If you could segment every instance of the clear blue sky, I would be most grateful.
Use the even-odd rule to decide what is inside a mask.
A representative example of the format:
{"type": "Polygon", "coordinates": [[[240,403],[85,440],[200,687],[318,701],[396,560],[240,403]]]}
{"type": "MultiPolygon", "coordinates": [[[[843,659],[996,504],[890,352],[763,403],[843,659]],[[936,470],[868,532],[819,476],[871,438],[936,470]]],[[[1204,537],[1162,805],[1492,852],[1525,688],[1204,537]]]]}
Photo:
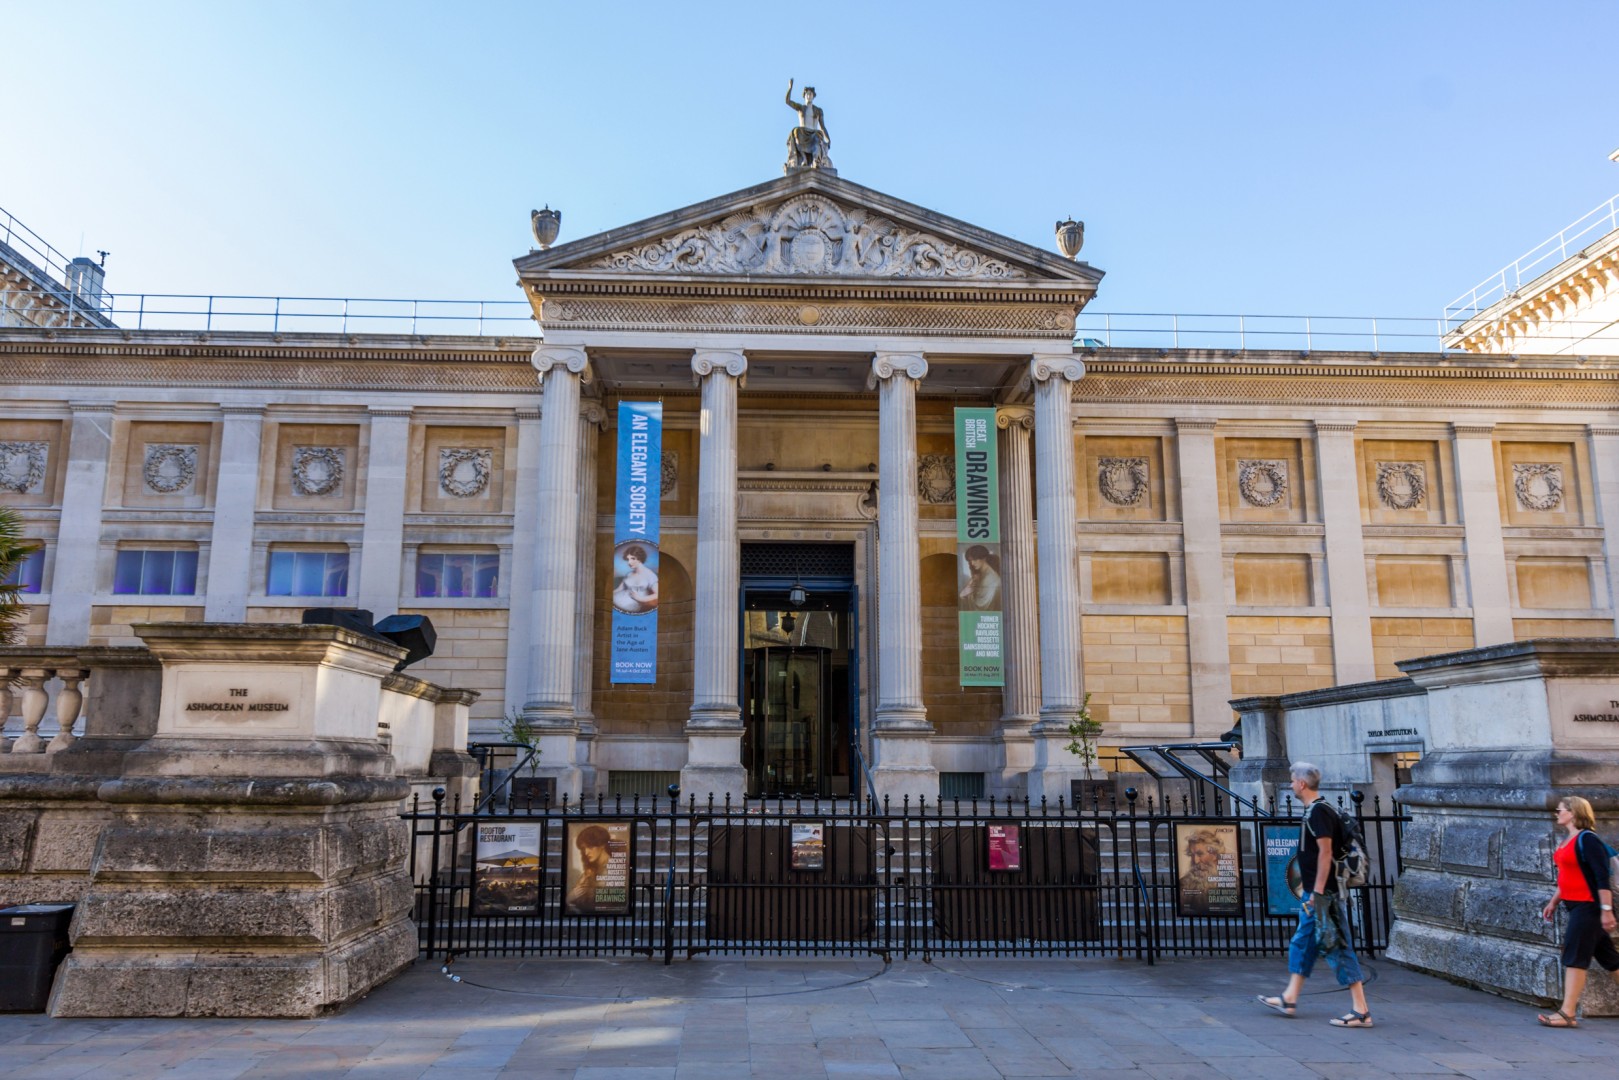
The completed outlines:
{"type": "Polygon", "coordinates": [[[1619,190],[1619,120],[1611,89],[1619,0],[1503,3],[774,3],[72,3],[0,0],[8,120],[0,140],[0,204],[71,256],[105,247],[112,291],[517,299],[510,259],[529,250],[528,211],[545,203],[562,209],[565,241],[778,177],[792,115],[781,102],[788,77],[817,86],[842,177],[1049,249],[1054,221],[1071,213],[1087,222],[1086,259],[1107,272],[1096,310],[1431,316],[1455,295],[1619,190]]]}

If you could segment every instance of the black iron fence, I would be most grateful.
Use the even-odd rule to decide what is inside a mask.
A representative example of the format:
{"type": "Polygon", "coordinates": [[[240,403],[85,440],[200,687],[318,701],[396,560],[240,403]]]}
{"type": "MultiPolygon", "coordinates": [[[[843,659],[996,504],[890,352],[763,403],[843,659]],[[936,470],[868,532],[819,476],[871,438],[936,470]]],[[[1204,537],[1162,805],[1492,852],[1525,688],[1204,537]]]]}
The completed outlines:
{"type": "MultiPolygon", "coordinates": [[[[1297,921],[1286,879],[1299,816],[1291,800],[1267,812],[1220,803],[1164,805],[1128,789],[1125,801],[1077,807],[984,800],[879,806],[850,800],[772,800],[739,807],[640,797],[602,798],[561,805],[460,806],[438,797],[404,815],[413,829],[412,864],[421,949],[426,956],[692,957],[698,954],[923,957],[938,955],[1163,957],[1273,954],[1284,949],[1297,921]]],[[[1356,793],[1338,808],[1362,821],[1371,863],[1370,881],[1347,904],[1356,947],[1371,954],[1388,942],[1403,811],[1356,793]]]]}

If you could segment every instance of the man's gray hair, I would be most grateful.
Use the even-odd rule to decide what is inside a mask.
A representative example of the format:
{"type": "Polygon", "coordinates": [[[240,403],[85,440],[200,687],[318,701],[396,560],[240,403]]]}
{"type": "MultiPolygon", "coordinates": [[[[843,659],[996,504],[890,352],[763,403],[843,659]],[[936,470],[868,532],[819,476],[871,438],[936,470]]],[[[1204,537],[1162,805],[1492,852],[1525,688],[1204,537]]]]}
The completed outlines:
{"type": "Polygon", "coordinates": [[[1292,764],[1290,772],[1292,779],[1300,781],[1313,790],[1319,790],[1322,773],[1320,768],[1307,762],[1297,762],[1292,764]]]}

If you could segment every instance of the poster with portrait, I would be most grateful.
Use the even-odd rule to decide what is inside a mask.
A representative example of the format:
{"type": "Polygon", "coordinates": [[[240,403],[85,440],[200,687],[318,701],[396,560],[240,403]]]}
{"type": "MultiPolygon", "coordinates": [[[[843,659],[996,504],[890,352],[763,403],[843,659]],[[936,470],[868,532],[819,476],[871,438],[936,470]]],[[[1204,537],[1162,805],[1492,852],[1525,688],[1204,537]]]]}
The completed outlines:
{"type": "Polygon", "coordinates": [[[1014,825],[1001,825],[991,824],[986,827],[988,850],[988,869],[992,871],[1015,871],[1021,868],[1020,826],[1014,825]]]}
{"type": "Polygon", "coordinates": [[[824,823],[796,821],[790,824],[790,865],[793,870],[806,871],[821,871],[825,869],[825,836],[824,823]]]}
{"type": "Polygon", "coordinates": [[[478,917],[538,914],[539,907],[541,855],[540,826],[513,821],[502,823],[478,823],[476,828],[474,863],[473,915],[478,917]]]}
{"type": "Polygon", "coordinates": [[[662,404],[658,402],[619,402],[613,565],[609,601],[611,614],[610,681],[615,684],[651,684],[656,682],[659,575],[660,506],[662,479],[662,404]]]}
{"type": "Polygon", "coordinates": [[[1177,896],[1177,914],[1181,917],[1219,916],[1239,916],[1242,912],[1239,827],[1235,824],[1188,821],[1174,823],[1172,833],[1176,860],[1177,896]]]}
{"type": "Polygon", "coordinates": [[[568,821],[565,834],[565,888],[563,908],[565,914],[575,916],[628,914],[631,909],[633,861],[633,823],[609,821],[568,821]]]}
{"type": "Polygon", "coordinates": [[[1297,915],[1301,907],[1302,885],[1296,859],[1301,831],[1297,824],[1268,824],[1262,826],[1263,863],[1265,872],[1266,902],[1267,914],[1273,916],[1297,915]]]}
{"type": "Polygon", "coordinates": [[[999,485],[996,410],[992,408],[955,408],[955,459],[956,471],[958,635],[960,686],[1004,686],[1003,651],[1003,610],[999,516],[999,485]]]}

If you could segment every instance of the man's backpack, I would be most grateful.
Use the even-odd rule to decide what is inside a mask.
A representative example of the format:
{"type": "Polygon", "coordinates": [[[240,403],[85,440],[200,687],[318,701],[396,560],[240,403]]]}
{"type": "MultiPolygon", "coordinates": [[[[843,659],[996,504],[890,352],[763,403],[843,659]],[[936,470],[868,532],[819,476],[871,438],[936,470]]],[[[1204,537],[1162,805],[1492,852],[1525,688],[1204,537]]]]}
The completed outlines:
{"type": "MultiPolygon", "coordinates": [[[[1320,804],[1326,806],[1337,822],[1333,843],[1334,868],[1340,893],[1368,885],[1369,859],[1366,850],[1362,826],[1355,816],[1341,812],[1323,799],[1320,804]]],[[[1304,817],[1306,831],[1310,830],[1308,811],[1304,817]]]]}

